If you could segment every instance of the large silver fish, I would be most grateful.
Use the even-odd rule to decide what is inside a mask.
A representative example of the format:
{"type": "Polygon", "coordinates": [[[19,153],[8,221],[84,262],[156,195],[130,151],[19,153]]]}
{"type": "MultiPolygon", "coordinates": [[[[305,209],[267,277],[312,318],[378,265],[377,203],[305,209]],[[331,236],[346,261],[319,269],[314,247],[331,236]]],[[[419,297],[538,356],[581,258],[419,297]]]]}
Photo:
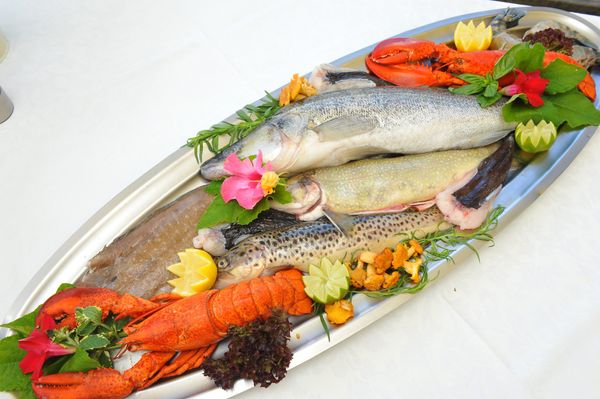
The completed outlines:
{"type": "Polygon", "coordinates": [[[205,179],[217,179],[226,176],[223,164],[227,156],[235,152],[239,157],[249,157],[262,151],[265,161],[271,161],[275,171],[294,173],[320,167],[339,165],[376,154],[396,153],[409,154],[484,146],[499,140],[514,128],[515,124],[505,122],[501,115],[502,100],[486,109],[480,106],[474,96],[456,95],[441,89],[407,89],[392,86],[386,87],[355,88],[325,93],[286,107],[265,122],[249,135],[218,155],[202,164],[200,172],[205,179]]]}
{"type": "Polygon", "coordinates": [[[407,212],[392,214],[354,217],[352,228],[349,235],[343,235],[331,224],[325,221],[303,223],[254,235],[242,241],[217,260],[219,271],[217,282],[217,289],[265,274],[271,274],[282,268],[292,266],[307,271],[309,264],[316,264],[323,257],[342,259],[350,256],[357,250],[381,251],[386,247],[392,247],[404,238],[401,233],[414,233],[420,235],[434,231],[438,228],[448,228],[440,211],[434,207],[422,212],[407,212]]]}

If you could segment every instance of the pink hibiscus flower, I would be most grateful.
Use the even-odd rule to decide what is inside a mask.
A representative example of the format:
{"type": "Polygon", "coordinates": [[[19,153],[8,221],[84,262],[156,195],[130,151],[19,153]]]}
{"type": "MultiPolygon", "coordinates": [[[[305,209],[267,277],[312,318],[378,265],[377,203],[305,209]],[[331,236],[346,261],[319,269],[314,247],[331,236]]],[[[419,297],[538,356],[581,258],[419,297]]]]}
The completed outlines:
{"type": "Polygon", "coordinates": [[[233,175],[224,180],[221,189],[221,194],[224,201],[228,202],[234,199],[244,208],[249,210],[254,208],[258,202],[268,195],[272,194],[279,181],[279,176],[274,172],[270,161],[263,165],[263,158],[260,150],[254,160],[247,159],[241,160],[234,154],[229,155],[224,163],[224,169],[233,175]]]}

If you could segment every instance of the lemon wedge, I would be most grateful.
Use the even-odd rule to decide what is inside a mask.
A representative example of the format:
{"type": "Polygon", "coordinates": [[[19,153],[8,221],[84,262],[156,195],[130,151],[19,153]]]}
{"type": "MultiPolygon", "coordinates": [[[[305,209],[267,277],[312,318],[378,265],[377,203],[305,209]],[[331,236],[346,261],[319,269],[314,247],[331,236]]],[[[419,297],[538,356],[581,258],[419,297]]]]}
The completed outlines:
{"type": "Polygon", "coordinates": [[[515,133],[515,140],[518,146],[523,150],[530,153],[536,153],[546,151],[550,148],[556,139],[557,135],[557,130],[553,123],[542,120],[536,125],[531,119],[526,124],[520,123],[517,125],[515,133]]]}
{"type": "Polygon", "coordinates": [[[205,251],[192,248],[188,248],[183,252],[179,252],[178,255],[180,262],[167,267],[167,270],[180,277],[167,282],[175,288],[171,292],[184,296],[189,296],[211,289],[215,283],[217,276],[217,268],[215,263],[210,254],[205,251]]]}
{"type": "Polygon", "coordinates": [[[460,22],[457,25],[454,34],[454,39],[455,45],[458,50],[463,52],[480,51],[488,49],[492,41],[492,31],[491,26],[486,27],[483,21],[476,26],[471,19],[467,24],[460,22]]]}

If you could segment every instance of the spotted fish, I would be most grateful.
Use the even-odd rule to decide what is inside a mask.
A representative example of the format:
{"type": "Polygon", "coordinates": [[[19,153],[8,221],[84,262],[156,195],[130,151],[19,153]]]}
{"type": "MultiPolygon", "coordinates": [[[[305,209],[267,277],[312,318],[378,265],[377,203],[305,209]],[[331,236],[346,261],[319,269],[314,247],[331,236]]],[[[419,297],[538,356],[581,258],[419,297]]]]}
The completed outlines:
{"type": "Polygon", "coordinates": [[[360,250],[380,251],[387,247],[393,247],[402,237],[402,233],[422,235],[447,226],[442,213],[434,207],[422,212],[407,212],[392,214],[353,217],[351,228],[346,236],[342,234],[329,222],[321,220],[291,226],[253,235],[242,241],[217,260],[219,271],[217,289],[265,274],[271,274],[282,268],[293,266],[307,272],[308,265],[317,263],[323,257],[342,259],[360,250]]]}

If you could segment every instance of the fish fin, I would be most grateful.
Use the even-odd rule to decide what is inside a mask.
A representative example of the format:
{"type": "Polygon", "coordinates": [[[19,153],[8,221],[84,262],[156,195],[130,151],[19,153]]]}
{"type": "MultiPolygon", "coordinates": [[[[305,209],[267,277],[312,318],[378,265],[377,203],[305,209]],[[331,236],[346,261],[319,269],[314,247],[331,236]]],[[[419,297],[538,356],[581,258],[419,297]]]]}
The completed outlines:
{"type": "Polygon", "coordinates": [[[354,224],[354,218],[351,216],[334,212],[334,211],[323,209],[324,214],[331,223],[335,226],[337,230],[341,232],[344,236],[349,237],[354,224]]]}
{"type": "Polygon", "coordinates": [[[314,127],[313,130],[317,132],[321,142],[333,141],[345,139],[349,137],[368,133],[377,127],[377,122],[373,119],[361,116],[345,116],[332,119],[314,127]]]}

